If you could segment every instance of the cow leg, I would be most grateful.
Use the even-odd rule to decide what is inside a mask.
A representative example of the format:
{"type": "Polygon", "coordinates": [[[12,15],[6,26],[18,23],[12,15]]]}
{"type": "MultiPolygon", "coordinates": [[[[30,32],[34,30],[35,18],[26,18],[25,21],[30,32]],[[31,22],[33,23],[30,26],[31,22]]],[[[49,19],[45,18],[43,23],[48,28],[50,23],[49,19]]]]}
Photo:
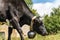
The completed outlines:
{"type": "Polygon", "coordinates": [[[20,27],[17,27],[16,29],[18,32],[21,38],[21,40],[24,40],[22,31],[20,27]]]}
{"type": "Polygon", "coordinates": [[[22,33],[22,32],[19,22],[13,19],[11,22],[11,23],[18,32],[21,38],[21,40],[24,40],[22,33]]]}
{"type": "Polygon", "coordinates": [[[24,40],[22,30],[21,28],[19,22],[18,24],[19,26],[16,27],[16,29],[18,32],[20,36],[20,39],[23,40],[24,40]]]}
{"type": "Polygon", "coordinates": [[[11,36],[13,28],[9,27],[8,30],[8,40],[11,40],[11,36]]]}
{"type": "Polygon", "coordinates": [[[10,22],[13,27],[17,30],[21,38],[21,40],[24,40],[22,33],[22,32],[19,22],[20,17],[18,17],[18,12],[16,12],[17,10],[10,4],[9,3],[10,8],[10,10],[9,8],[12,18],[11,20],[10,18],[10,22]]]}

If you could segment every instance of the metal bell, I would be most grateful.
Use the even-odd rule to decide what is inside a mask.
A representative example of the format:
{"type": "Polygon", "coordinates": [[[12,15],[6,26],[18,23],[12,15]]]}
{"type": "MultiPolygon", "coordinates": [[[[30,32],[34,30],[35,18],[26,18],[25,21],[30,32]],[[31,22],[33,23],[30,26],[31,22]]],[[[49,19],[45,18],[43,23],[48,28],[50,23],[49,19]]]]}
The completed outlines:
{"type": "Polygon", "coordinates": [[[28,38],[33,39],[35,37],[36,33],[37,32],[31,31],[29,31],[28,34],[28,38]]]}

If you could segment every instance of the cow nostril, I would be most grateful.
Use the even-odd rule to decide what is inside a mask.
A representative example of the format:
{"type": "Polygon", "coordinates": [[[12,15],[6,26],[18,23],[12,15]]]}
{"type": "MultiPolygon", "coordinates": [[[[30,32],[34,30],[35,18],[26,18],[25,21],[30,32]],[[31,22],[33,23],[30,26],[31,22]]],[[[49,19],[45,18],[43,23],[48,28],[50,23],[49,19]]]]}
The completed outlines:
{"type": "Polygon", "coordinates": [[[48,32],[44,33],[47,35],[48,35],[48,32]]]}
{"type": "Polygon", "coordinates": [[[42,35],[44,36],[48,35],[48,32],[44,32],[42,35]]]}

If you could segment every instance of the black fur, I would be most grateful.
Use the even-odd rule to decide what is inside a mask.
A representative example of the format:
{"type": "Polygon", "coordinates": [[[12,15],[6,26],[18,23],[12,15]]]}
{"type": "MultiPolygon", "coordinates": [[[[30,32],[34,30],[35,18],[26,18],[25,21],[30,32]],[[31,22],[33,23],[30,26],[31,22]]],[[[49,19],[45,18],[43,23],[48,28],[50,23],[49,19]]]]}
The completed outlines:
{"type": "MultiPolygon", "coordinates": [[[[11,40],[11,33],[12,33],[13,28],[15,28],[18,32],[21,38],[21,40],[24,40],[24,39],[22,35],[24,35],[22,33],[21,27],[22,25],[27,24],[30,25],[31,21],[34,16],[33,13],[30,10],[26,4],[24,0],[2,0],[3,5],[4,4],[4,6],[3,7],[1,7],[1,9],[0,9],[0,21],[6,21],[7,18],[10,21],[10,23],[13,26],[13,28],[11,28],[9,27],[9,30],[8,30],[8,40],[11,40]]],[[[46,35],[46,30],[45,27],[44,27],[43,22],[39,18],[37,18],[34,20],[34,25],[33,26],[34,31],[36,31],[37,33],[40,33],[41,35],[46,35]],[[41,33],[40,32],[41,32],[41,33]]],[[[1,1],[1,0],[0,0],[1,1]]]]}

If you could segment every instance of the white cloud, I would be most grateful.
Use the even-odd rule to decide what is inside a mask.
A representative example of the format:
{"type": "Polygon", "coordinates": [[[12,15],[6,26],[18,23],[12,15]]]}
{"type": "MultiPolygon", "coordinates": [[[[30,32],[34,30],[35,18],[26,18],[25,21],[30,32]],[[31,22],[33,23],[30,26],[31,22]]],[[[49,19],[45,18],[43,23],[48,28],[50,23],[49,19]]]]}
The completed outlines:
{"type": "Polygon", "coordinates": [[[42,3],[33,4],[33,9],[36,9],[38,13],[42,16],[44,16],[46,14],[50,15],[50,11],[51,12],[53,7],[57,8],[60,4],[60,0],[55,0],[54,2],[50,2],[42,3]]]}

